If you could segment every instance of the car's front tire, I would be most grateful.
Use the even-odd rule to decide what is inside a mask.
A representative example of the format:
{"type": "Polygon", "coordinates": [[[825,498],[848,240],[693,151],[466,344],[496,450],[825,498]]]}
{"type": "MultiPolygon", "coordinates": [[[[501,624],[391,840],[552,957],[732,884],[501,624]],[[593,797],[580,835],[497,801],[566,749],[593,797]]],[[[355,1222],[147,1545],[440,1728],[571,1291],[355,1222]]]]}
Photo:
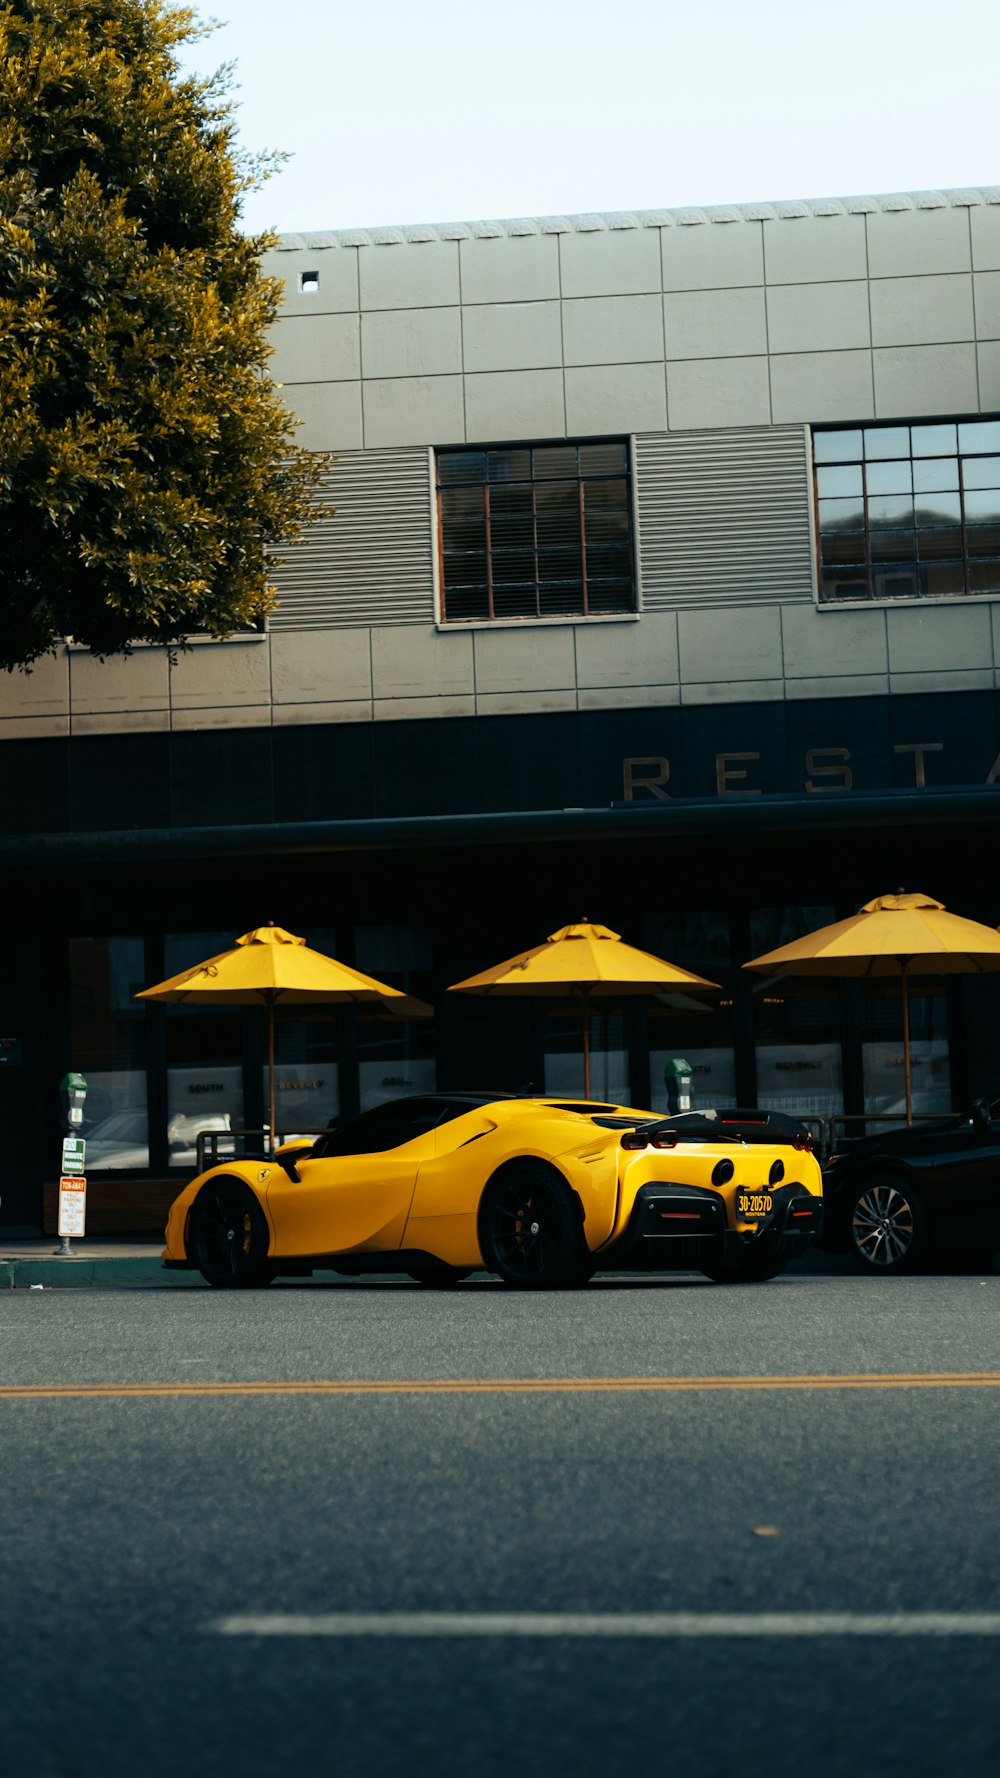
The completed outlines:
{"type": "Polygon", "coordinates": [[[878,1275],[902,1274],[913,1269],[925,1253],[927,1246],[926,1217],[919,1197],[912,1186],[890,1175],[871,1176],[853,1192],[848,1213],[847,1225],[850,1248],[856,1260],[866,1272],[878,1275]]]}
{"type": "Polygon", "coordinates": [[[575,1205],[562,1181],[541,1166],[527,1163],[509,1167],[488,1185],[482,1199],[479,1218],[479,1241],[485,1268],[499,1275],[506,1285],[527,1290],[570,1288],[588,1281],[594,1268],[575,1205]]]}
{"type": "Polygon", "coordinates": [[[222,1178],[209,1181],[199,1194],[192,1209],[188,1241],[189,1255],[208,1283],[216,1288],[231,1289],[259,1287],[273,1282],[274,1272],[268,1260],[269,1230],[263,1210],[251,1191],[239,1180],[222,1178]]]}

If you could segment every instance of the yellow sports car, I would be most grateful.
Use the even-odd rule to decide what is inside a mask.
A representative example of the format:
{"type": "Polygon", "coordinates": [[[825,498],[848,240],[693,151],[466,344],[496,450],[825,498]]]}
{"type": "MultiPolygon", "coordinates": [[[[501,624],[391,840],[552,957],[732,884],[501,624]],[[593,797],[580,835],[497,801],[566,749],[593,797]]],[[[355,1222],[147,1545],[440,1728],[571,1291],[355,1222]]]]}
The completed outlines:
{"type": "Polygon", "coordinates": [[[667,1117],[606,1104],[444,1093],[385,1102],[315,1140],[287,1144],[270,1160],[225,1160],[194,1179],[170,1207],[164,1261],[168,1267],[198,1269],[212,1286],[257,1287],[282,1274],[397,1272],[423,1283],[446,1285],[484,1268],[515,1288],[573,1287],[600,1271],[697,1269],[716,1282],[758,1282],[772,1277],[804,1249],[821,1224],[821,1179],[809,1132],[790,1118],[768,1111],[719,1110],[667,1117]]]}

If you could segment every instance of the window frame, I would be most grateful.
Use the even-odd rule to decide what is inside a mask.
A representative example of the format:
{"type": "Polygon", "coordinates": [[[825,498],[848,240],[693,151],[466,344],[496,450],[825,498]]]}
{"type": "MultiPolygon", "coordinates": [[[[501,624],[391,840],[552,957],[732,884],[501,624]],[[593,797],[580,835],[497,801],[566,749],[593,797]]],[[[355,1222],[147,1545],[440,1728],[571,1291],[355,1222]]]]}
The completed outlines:
{"type": "MultiPolygon", "coordinates": [[[[968,522],[965,503],[966,491],[963,466],[965,459],[1000,455],[996,448],[979,452],[963,450],[958,432],[966,425],[1000,425],[1000,413],[944,414],[809,424],[809,436],[816,577],[816,606],[823,610],[877,606],[890,607],[973,600],[1000,601],[1000,570],[998,566],[996,588],[971,588],[969,574],[977,559],[970,555],[968,522]],[[876,591],[873,578],[878,564],[873,561],[867,480],[868,458],[862,441],[861,455],[842,458],[843,466],[857,464],[861,472],[863,524],[863,538],[866,593],[840,598],[824,594],[823,532],[820,519],[819,470],[838,465],[816,461],[816,439],[830,434],[897,430],[905,428],[910,435],[908,455],[870,461],[907,463],[911,470],[926,458],[914,453],[912,433],[916,427],[954,426],[956,433],[956,449],[943,455],[955,462],[960,513],[960,554],[964,584],[961,590],[922,592],[919,587],[918,574],[922,559],[918,553],[913,556],[915,591],[897,596],[876,591]]],[[[913,534],[916,545],[920,533],[914,516],[913,534]]],[[[1000,548],[994,557],[982,559],[1000,561],[1000,548]]]]}
{"type": "MultiPolygon", "coordinates": [[[[638,532],[634,440],[631,434],[616,434],[477,441],[431,447],[431,494],[436,544],[434,560],[437,628],[442,632],[459,633],[475,628],[492,629],[538,625],[635,622],[641,608],[637,540],[638,532]],[[441,483],[440,460],[453,455],[519,450],[576,449],[596,445],[621,445],[625,459],[623,471],[587,475],[578,468],[575,481],[580,519],[579,541],[581,574],[581,603],[577,610],[522,612],[497,615],[494,609],[489,490],[491,485],[488,474],[480,481],[470,481],[465,486],[482,488],[484,499],[487,613],[471,616],[448,616],[445,577],[445,546],[442,492],[461,483],[441,483]],[[587,550],[584,510],[584,482],[613,480],[625,480],[626,543],[629,602],[626,609],[600,611],[589,609],[586,555],[587,550]]],[[[540,604],[544,585],[535,575],[536,604],[540,604]]],[[[539,477],[538,481],[569,482],[571,477],[539,477]]],[[[537,485],[532,462],[531,488],[537,485]]]]}

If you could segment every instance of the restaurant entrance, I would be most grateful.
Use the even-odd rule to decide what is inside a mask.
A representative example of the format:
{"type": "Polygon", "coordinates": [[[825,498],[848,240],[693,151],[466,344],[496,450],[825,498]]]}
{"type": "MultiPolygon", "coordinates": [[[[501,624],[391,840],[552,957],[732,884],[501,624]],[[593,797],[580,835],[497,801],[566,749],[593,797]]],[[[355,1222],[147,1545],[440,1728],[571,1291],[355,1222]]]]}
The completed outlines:
{"type": "MultiPolygon", "coordinates": [[[[763,803],[523,816],[505,816],[468,823],[400,823],[398,833],[340,834],[333,822],[292,854],[265,828],[248,856],[232,858],[203,831],[197,861],[145,834],[108,857],[94,835],[89,856],[67,871],[22,869],[5,877],[5,910],[21,936],[5,994],[7,1036],[18,1041],[19,1063],[0,1067],[0,1107],[10,1147],[0,1206],[3,1228],[39,1229],[58,1163],[57,1083],[70,1067],[88,1077],[88,1168],[92,1206],[120,1230],[161,1228],[163,1208],[193,1166],[197,1131],[262,1125],[265,1112],[261,1022],[252,1009],[190,1010],[135,1002],[138,989],[231,944],[236,934],[273,918],[317,947],[429,1004],[434,1017],[404,1021],[359,1017],[354,1008],[280,1019],[277,1032],[279,1129],[316,1129],[394,1095],[444,1088],[565,1094],[582,1090],[580,1022],[539,1001],[490,1001],[446,992],[450,985],[585,915],[722,986],[719,994],[664,993],[642,1001],[603,1004],[590,1030],[594,1094],[666,1111],[665,1066],[679,1056],[691,1064],[695,1105],[755,1104],[814,1116],[902,1110],[903,1082],[899,1003],[891,985],[775,980],[741,971],[742,963],[901,885],[924,889],[968,917],[995,923],[999,913],[978,864],[992,839],[993,798],[957,822],[940,799],[909,797],[890,823],[885,807],[859,825],[857,801],[768,809],[763,803]]],[[[947,1111],[1000,1081],[1000,980],[922,977],[911,1003],[915,1111],[947,1111]]]]}

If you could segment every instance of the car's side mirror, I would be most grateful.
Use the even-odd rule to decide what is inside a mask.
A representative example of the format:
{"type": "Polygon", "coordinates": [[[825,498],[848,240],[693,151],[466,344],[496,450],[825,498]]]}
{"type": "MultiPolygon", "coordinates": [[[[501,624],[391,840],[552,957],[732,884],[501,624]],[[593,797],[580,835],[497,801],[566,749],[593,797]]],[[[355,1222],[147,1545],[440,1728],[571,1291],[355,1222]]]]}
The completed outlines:
{"type": "Polygon", "coordinates": [[[296,1165],[296,1160],[304,1157],[302,1148],[286,1152],[278,1151],[274,1157],[275,1161],[285,1172],[288,1178],[294,1183],[301,1183],[301,1176],[296,1165]]]}
{"type": "Polygon", "coordinates": [[[280,1144],[274,1152],[273,1159],[287,1171],[288,1164],[312,1157],[316,1144],[310,1137],[294,1137],[280,1144]]]}

